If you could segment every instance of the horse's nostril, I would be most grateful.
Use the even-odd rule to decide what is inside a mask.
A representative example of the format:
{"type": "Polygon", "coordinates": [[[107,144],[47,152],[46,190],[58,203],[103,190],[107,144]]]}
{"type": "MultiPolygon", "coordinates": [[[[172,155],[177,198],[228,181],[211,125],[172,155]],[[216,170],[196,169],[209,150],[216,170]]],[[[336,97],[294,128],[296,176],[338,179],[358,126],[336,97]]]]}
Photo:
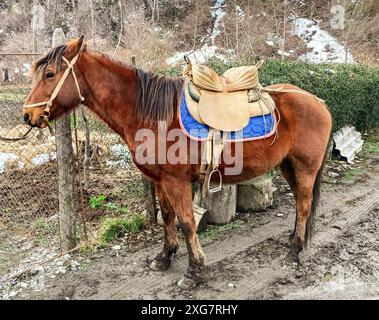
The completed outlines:
{"type": "Polygon", "coordinates": [[[25,113],[23,117],[24,118],[24,122],[27,123],[29,122],[30,117],[28,113],[25,113]]]}

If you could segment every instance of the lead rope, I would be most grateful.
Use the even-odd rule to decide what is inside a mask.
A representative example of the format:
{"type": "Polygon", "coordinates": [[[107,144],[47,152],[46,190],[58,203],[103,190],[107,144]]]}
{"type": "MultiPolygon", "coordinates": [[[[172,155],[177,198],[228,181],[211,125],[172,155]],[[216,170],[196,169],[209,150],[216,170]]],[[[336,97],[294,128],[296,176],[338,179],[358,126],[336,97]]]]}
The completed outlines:
{"type": "Polygon", "coordinates": [[[0,136],[0,141],[1,141],[5,142],[10,143],[26,139],[29,133],[30,133],[33,128],[34,127],[30,127],[27,132],[20,137],[15,138],[11,138],[0,136]]]}

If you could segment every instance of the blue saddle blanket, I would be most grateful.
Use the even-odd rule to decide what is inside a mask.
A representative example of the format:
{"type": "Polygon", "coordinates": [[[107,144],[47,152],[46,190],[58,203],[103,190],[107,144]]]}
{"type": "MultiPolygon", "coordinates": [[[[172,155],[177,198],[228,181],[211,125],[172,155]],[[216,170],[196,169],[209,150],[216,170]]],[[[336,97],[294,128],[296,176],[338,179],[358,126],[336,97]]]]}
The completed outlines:
{"type": "MultiPolygon", "coordinates": [[[[227,140],[256,140],[266,138],[270,136],[274,133],[275,125],[275,114],[268,114],[266,115],[251,117],[247,126],[240,131],[232,132],[228,132],[227,140]]],[[[187,108],[186,99],[184,92],[182,95],[180,107],[180,115],[179,119],[181,127],[185,134],[191,138],[198,140],[205,140],[208,136],[209,128],[206,124],[202,124],[192,117],[190,113],[187,108]]]]}

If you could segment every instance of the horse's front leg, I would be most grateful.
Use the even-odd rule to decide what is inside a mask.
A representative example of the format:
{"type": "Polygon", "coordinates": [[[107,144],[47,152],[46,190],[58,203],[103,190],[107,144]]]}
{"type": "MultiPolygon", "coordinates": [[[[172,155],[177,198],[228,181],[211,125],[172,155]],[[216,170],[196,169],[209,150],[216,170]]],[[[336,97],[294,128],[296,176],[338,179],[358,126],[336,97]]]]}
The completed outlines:
{"type": "Polygon", "coordinates": [[[175,213],[168,201],[165,195],[163,190],[159,184],[155,184],[156,193],[158,197],[161,210],[162,216],[164,223],[164,227],[165,237],[164,246],[162,250],[153,260],[150,265],[150,269],[155,271],[166,270],[171,265],[171,261],[172,257],[176,252],[179,246],[176,233],[175,222],[175,213]]]}
{"type": "Polygon", "coordinates": [[[176,177],[169,176],[162,180],[162,187],[170,203],[178,218],[183,234],[184,234],[188,252],[189,260],[189,264],[186,273],[179,283],[178,285],[191,286],[197,283],[201,280],[205,264],[204,261],[204,254],[199,243],[196,231],[196,226],[192,206],[192,190],[191,183],[187,180],[176,177]]]}

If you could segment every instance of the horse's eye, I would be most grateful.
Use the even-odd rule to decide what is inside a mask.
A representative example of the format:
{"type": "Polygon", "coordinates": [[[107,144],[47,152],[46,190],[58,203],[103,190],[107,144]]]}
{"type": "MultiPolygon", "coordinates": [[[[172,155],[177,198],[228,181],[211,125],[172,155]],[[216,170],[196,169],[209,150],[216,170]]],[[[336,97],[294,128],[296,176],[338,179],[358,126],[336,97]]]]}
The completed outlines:
{"type": "Polygon", "coordinates": [[[49,72],[46,73],[46,78],[49,79],[53,78],[55,76],[54,72],[49,71],[49,72]]]}

